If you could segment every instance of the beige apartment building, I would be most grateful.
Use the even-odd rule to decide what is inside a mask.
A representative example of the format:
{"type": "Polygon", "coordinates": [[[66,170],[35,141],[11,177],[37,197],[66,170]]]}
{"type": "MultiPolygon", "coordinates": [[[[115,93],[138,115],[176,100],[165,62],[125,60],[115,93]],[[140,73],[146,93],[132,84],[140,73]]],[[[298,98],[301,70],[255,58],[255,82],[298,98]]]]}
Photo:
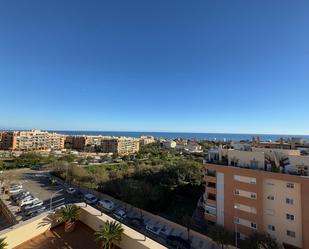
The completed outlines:
{"type": "Polygon", "coordinates": [[[155,138],[152,136],[141,136],[139,140],[140,140],[140,145],[142,146],[146,146],[144,145],[150,144],[155,142],[155,138]]]}
{"type": "Polygon", "coordinates": [[[0,148],[5,150],[28,151],[34,151],[55,150],[64,149],[64,136],[60,134],[54,133],[50,133],[46,131],[34,130],[29,131],[21,131],[5,132],[2,136],[1,144],[0,148]]]}
{"type": "Polygon", "coordinates": [[[140,142],[139,144],[139,139],[122,137],[121,138],[103,139],[101,142],[101,144],[102,152],[107,153],[117,153],[120,155],[125,155],[132,154],[138,152],[140,147],[139,148],[140,142]]]}
{"type": "MultiPolygon", "coordinates": [[[[228,149],[230,150],[217,151],[220,156],[213,152],[210,159],[216,158],[218,160],[206,164],[206,173],[205,178],[206,184],[204,198],[204,202],[205,218],[208,222],[220,224],[229,230],[236,233],[240,240],[254,232],[267,232],[273,236],[287,248],[309,248],[309,212],[309,179],[305,174],[299,175],[295,175],[284,173],[282,169],[282,163],[278,168],[280,173],[270,172],[268,165],[275,165],[265,157],[266,151],[241,151],[228,149]],[[224,159],[220,162],[219,158],[224,159]]],[[[303,163],[306,158],[299,155],[294,151],[276,151],[281,155],[283,154],[289,157],[297,157],[297,163],[303,163]]]]}

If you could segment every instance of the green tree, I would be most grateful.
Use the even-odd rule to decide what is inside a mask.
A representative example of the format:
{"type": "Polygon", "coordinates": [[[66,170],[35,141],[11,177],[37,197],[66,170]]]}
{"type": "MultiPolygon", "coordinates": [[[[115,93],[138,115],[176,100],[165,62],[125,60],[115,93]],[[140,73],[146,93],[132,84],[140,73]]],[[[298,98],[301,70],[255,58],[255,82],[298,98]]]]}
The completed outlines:
{"type": "Polygon", "coordinates": [[[115,244],[119,243],[121,241],[121,237],[124,230],[123,229],[121,224],[116,221],[107,221],[100,227],[99,231],[96,231],[94,235],[95,235],[96,240],[102,243],[102,248],[105,249],[111,249],[113,248],[115,244]]]}
{"type": "Polygon", "coordinates": [[[8,245],[5,241],[6,238],[4,237],[2,238],[0,238],[0,249],[6,249],[8,245]]]}
{"type": "Polygon", "coordinates": [[[216,243],[219,246],[223,249],[227,247],[225,246],[231,243],[232,243],[232,234],[228,231],[222,226],[218,225],[214,225],[209,228],[209,237],[213,239],[216,243]]]}
{"type": "Polygon", "coordinates": [[[64,222],[65,224],[65,230],[66,232],[70,232],[74,230],[76,225],[76,221],[78,218],[80,214],[80,207],[77,206],[72,204],[69,204],[64,207],[57,212],[55,213],[54,218],[57,222],[64,222]]]}
{"type": "Polygon", "coordinates": [[[267,233],[254,233],[248,237],[244,242],[244,248],[257,249],[279,249],[283,248],[281,246],[274,237],[267,233]]]}

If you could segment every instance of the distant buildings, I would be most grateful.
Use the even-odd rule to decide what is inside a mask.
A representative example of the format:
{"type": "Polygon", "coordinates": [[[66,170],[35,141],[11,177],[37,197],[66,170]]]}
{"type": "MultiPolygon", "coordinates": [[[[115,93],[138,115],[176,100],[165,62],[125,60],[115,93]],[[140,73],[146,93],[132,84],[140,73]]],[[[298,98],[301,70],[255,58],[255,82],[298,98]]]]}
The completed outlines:
{"type": "Polygon", "coordinates": [[[65,141],[65,148],[74,149],[74,150],[83,151],[85,148],[86,144],[86,140],[87,140],[85,136],[66,136],[65,141]]]}
{"type": "Polygon", "coordinates": [[[277,143],[265,143],[259,142],[256,148],[257,143],[252,142],[252,147],[247,144],[243,145],[235,143],[230,146],[214,148],[209,151],[208,158],[209,163],[205,164],[206,172],[205,178],[206,184],[204,198],[205,219],[209,222],[219,224],[236,233],[240,240],[245,238],[252,233],[265,231],[273,236],[287,248],[309,248],[309,215],[307,211],[309,208],[309,180],[308,176],[309,156],[301,155],[300,150],[287,149],[287,144],[281,142],[277,143]]]}
{"type": "Polygon", "coordinates": [[[163,141],[162,144],[163,148],[170,148],[168,149],[172,148],[176,148],[176,142],[172,140],[166,140],[168,141],[163,141]]]}
{"type": "Polygon", "coordinates": [[[140,145],[142,146],[146,146],[144,145],[150,144],[155,142],[155,138],[152,136],[141,136],[139,140],[140,140],[140,145]]]}
{"type": "Polygon", "coordinates": [[[105,153],[116,153],[119,155],[126,155],[135,153],[139,151],[139,139],[133,138],[120,137],[120,138],[105,139],[101,140],[101,151],[105,153]]]}
{"type": "Polygon", "coordinates": [[[6,132],[2,133],[0,145],[0,149],[6,150],[27,151],[34,151],[55,150],[64,149],[64,136],[56,133],[50,133],[46,131],[34,130],[30,131],[18,131],[6,132]]]}

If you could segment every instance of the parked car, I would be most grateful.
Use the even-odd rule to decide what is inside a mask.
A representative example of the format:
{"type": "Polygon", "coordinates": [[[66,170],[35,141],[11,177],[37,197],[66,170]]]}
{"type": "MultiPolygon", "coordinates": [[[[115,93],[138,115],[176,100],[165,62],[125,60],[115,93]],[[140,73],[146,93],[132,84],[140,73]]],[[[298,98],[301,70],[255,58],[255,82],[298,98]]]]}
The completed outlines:
{"type": "Polygon", "coordinates": [[[61,210],[66,206],[64,205],[62,205],[57,207],[53,210],[56,212],[60,211],[61,210]]]}
{"type": "Polygon", "coordinates": [[[33,198],[32,196],[32,198],[24,200],[19,204],[21,208],[26,205],[30,205],[34,202],[40,199],[37,198],[33,198]]]}
{"type": "Polygon", "coordinates": [[[16,186],[14,187],[13,187],[8,190],[9,194],[15,194],[23,191],[22,185],[20,188],[20,186],[16,186]]]}
{"type": "Polygon", "coordinates": [[[98,199],[92,194],[86,194],[84,197],[84,199],[87,204],[91,204],[93,205],[97,203],[98,199]]]}
{"type": "Polygon", "coordinates": [[[167,235],[166,242],[167,244],[176,248],[183,249],[190,249],[190,243],[186,240],[178,236],[169,235],[168,237],[167,235]]]}
{"type": "Polygon", "coordinates": [[[114,203],[111,201],[107,199],[104,199],[97,202],[97,207],[101,210],[105,210],[111,212],[115,207],[114,203]]]}
{"type": "Polygon", "coordinates": [[[77,190],[71,187],[69,187],[66,191],[68,192],[66,193],[73,194],[76,192],[76,191],[77,190]]]}
{"type": "Polygon", "coordinates": [[[11,186],[10,184],[10,189],[14,189],[17,188],[21,189],[24,187],[20,184],[12,184],[11,186]]]}
{"type": "Polygon", "coordinates": [[[130,225],[136,228],[141,228],[145,227],[145,225],[144,220],[140,218],[135,217],[133,218],[129,218],[129,222],[128,220],[129,225],[130,225]]]}
{"type": "Polygon", "coordinates": [[[10,198],[13,202],[17,202],[16,201],[25,197],[31,194],[29,193],[31,192],[23,191],[21,192],[20,192],[10,196],[10,198]]]}
{"type": "Polygon", "coordinates": [[[24,212],[24,214],[26,217],[30,217],[28,216],[32,217],[45,211],[46,207],[42,206],[37,206],[37,207],[30,209],[24,212]]]}
{"type": "Polygon", "coordinates": [[[38,199],[36,200],[34,200],[31,204],[23,206],[22,205],[22,209],[23,211],[31,209],[38,206],[42,206],[43,205],[43,201],[38,199]]]}
{"type": "Polygon", "coordinates": [[[158,226],[154,226],[156,225],[150,223],[146,224],[146,230],[154,234],[159,235],[161,230],[162,229],[158,226]]]}
{"type": "Polygon", "coordinates": [[[126,212],[124,210],[120,209],[118,210],[113,213],[114,217],[115,217],[119,220],[122,220],[126,218],[127,216],[126,212]]]}
{"type": "Polygon", "coordinates": [[[34,198],[30,193],[29,195],[23,196],[16,201],[16,202],[19,206],[21,202],[26,200],[34,198]]]}
{"type": "Polygon", "coordinates": [[[84,197],[84,195],[80,190],[76,190],[78,191],[74,191],[76,192],[73,194],[76,198],[81,199],[85,198],[84,197]]]}

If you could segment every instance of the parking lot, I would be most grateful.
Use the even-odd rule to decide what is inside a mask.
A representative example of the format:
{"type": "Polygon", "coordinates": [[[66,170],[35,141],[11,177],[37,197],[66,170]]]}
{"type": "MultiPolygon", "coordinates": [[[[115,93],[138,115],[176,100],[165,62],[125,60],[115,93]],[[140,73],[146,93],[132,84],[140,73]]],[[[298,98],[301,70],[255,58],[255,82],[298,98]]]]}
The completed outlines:
{"type": "MultiPolygon", "coordinates": [[[[22,185],[23,191],[29,192],[33,197],[43,201],[43,205],[46,211],[58,207],[67,203],[72,203],[80,201],[72,195],[67,193],[63,186],[55,182],[53,184],[50,180],[49,174],[46,172],[41,172],[33,170],[27,169],[20,169],[16,170],[7,171],[1,174],[2,182],[7,185],[16,184],[22,185]]],[[[25,216],[20,207],[14,202],[10,198],[11,194],[6,194],[2,193],[1,198],[11,212],[15,217],[17,221],[21,221],[30,218],[25,216]]]]}

